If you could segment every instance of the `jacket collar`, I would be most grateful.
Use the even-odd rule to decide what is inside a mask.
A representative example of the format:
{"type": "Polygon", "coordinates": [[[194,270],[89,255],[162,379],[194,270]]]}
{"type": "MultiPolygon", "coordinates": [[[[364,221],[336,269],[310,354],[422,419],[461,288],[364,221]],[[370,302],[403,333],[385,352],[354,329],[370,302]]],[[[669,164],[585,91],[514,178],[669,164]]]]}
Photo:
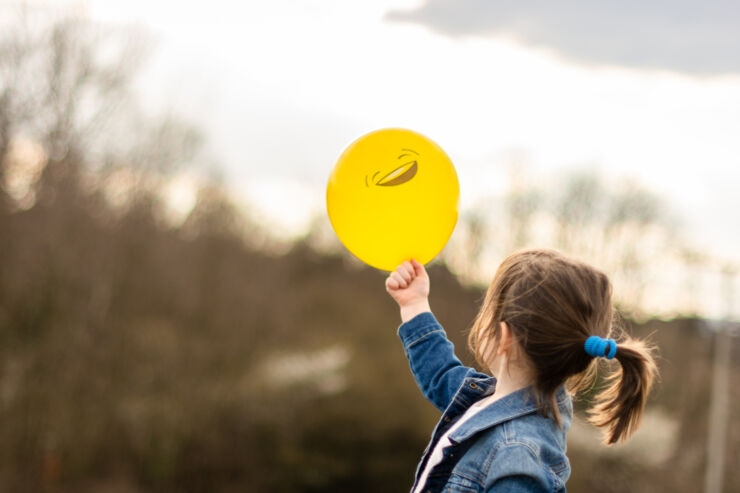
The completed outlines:
{"type": "MultiPolygon", "coordinates": [[[[463,442],[479,432],[522,416],[538,412],[538,406],[535,400],[532,386],[530,386],[507,395],[487,406],[463,424],[448,437],[454,443],[463,442]]],[[[556,394],[558,404],[562,411],[567,399],[567,393],[563,387],[556,394]]],[[[490,395],[490,390],[483,395],[490,395]]]]}

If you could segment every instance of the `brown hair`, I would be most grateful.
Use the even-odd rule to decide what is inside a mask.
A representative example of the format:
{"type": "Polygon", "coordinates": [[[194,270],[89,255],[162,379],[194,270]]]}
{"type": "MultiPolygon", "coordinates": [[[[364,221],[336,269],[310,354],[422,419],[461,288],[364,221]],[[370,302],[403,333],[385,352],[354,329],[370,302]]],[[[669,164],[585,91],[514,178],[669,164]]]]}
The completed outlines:
{"type": "Polygon", "coordinates": [[[629,437],[639,426],[645,403],[657,370],[652,354],[652,346],[623,334],[613,335],[616,317],[611,301],[612,285],[605,274],[589,265],[569,258],[554,250],[535,249],[516,252],[502,262],[489,287],[483,304],[469,334],[468,343],[478,362],[484,366],[496,349],[498,328],[503,321],[508,324],[515,339],[524,352],[533,371],[535,396],[542,414],[550,416],[560,425],[560,417],[555,394],[564,383],[571,392],[581,391],[593,385],[597,372],[597,359],[585,353],[584,344],[588,336],[613,337],[618,343],[616,358],[621,368],[606,379],[607,385],[596,397],[596,405],[589,411],[591,423],[605,429],[605,443],[612,444],[629,437]]]}

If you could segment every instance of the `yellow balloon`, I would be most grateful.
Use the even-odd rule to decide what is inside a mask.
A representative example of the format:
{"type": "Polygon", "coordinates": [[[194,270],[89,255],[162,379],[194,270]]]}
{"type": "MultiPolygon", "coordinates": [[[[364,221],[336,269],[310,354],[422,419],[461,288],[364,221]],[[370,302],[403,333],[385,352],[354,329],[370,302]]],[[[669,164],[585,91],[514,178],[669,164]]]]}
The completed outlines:
{"type": "Polygon", "coordinates": [[[422,263],[428,263],[443,249],[453,231],[458,217],[459,183],[453,164],[446,154],[436,143],[413,131],[393,128],[375,131],[361,137],[348,146],[340,156],[329,178],[326,195],[328,215],[335,232],[346,247],[357,257],[368,264],[379,269],[390,271],[403,261],[413,258],[422,263]]]}

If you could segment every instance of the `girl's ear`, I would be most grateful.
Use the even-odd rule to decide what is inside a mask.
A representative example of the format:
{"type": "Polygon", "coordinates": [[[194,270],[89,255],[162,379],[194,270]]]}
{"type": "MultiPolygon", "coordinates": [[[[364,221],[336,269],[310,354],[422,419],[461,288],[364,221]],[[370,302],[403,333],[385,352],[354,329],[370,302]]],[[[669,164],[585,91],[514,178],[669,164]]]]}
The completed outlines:
{"type": "Polygon", "coordinates": [[[511,345],[513,338],[510,328],[506,322],[502,321],[500,324],[498,336],[497,354],[508,354],[511,349],[511,345]]]}

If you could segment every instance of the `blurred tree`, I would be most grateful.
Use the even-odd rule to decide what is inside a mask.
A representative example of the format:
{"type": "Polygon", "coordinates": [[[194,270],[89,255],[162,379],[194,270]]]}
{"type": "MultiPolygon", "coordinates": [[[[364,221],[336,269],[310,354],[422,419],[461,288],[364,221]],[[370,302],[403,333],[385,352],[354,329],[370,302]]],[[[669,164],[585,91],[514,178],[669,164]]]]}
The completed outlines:
{"type": "Polygon", "coordinates": [[[516,162],[510,168],[508,184],[501,197],[482,200],[462,214],[455,234],[442,256],[466,280],[487,284],[501,258],[520,248],[549,246],[598,265],[610,273],[619,289],[617,294],[621,304],[634,309],[640,309],[645,281],[655,268],[655,258],[665,258],[670,251],[680,260],[681,243],[677,238],[665,204],[658,196],[634,181],[607,181],[596,170],[574,170],[549,180],[547,187],[539,185],[539,179],[516,162]]]}
{"type": "MultiPolygon", "coordinates": [[[[151,393],[150,380],[156,371],[142,377],[128,365],[138,359],[146,370],[149,354],[158,351],[164,365],[172,365],[171,344],[143,344],[137,349],[143,331],[164,338],[173,331],[173,321],[162,315],[172,303],[171,283],[179,268],[164,262],[166,256],[185,262],[172,247],[175,235],[161,232],[159,187],[174,169],[193,162],[203,143],[197,128],[171,115],[159,118],[139,112],[131,87],[147,41],[141,32],[128,27],[98,26],[83,17],[33,9],[0,10],[0,342],[0,416],[4,424],[0,449],[0,490],[29,491],[88,474],[100,463],[113,464],[127,453],[127,426],[147,426],[121,418],[128,406],[137,406],[137,392],[151,393]],[[117,213],[107,198],[107,186],[124,184],[128,187],[123,216],[117,213]],[[7,193],[21,178],[29,182],[25,198],[7,193]],[[40,172],[28,173],[30,154],[40,172]],[[123,391],[131,384],[138,392],[123,391]],[[158,277],[163,265],[170,270],[158,277]]],[[[159,401],[141,418],[148,423],[158,421],[159,401]]],[[[173,438],[165,432],[165,446],[173,438]]]]}
{"type": "Polygon", "coordinates": [[[156,117],[140,111],[132,90],[134,78],[146,58],[150,40],[146,32],[129,26],[98,26],[84,16],[25,9],[15,12],[11,9],[0,11],[3,28],[0,34],[0,186],[7,183],[7,154],[14,139],[23,138],[40,144],[45,151],[46,159],[42,174],[36,184],[38,198],[51,201],[59,192],[57,180],[68,180],[80,173],[81,168],[104,170],[108,175],[125,166],[134,182],[130,190],[157,190],[168,173],[185,164],[193,162],[202,148],[201,132],[195,127],[172,114],[156,117]]]}
{"type": "Polygon", "coordinates": [[[31,50],[30,42],[19,24],[11,23],[8,19],[4,19],[0,33],[0,206],[8,207],[10,199],[4,189],[5,179],[6,157],[10,149],[11,140],[17,128],[24,124],[30,117],[30,105],[22,91],[24,66],[31,50]]]}
{"type": "Polygon", "coordinates": [[[506,246],[508,251],[513,251],[531,245],[536,216],[543,209],[543,192],[529,174],[527,161],[520,156],[513,159],[508,168],[508,185],[504,195],[503,205],[507,224],[506,246]]]}
{"type": "Polygon", "coordinates": [[[654,261],[672,251],[678,255],[679,246],[668,216],[665,203],[656,195],[633,181],[618,183],[607,183],[596,171],[578,171],[566,176],[560,193],[555,194],[551,203],[551,209],[557,222],[557,247],[595,263],[611,273],[617,286],[622,288],[617,292],[621,303],[638,310],[641,306],[645,280],[654,261]]]}
{"type": "Polygon", "coordinates": [[[556,244],[561,249],[573,252],[586,250],[593,245],[594,239],[592,235],[594,226],[608,226],[604,223],[607,200],[606,192],[598,175],[592,171],[570,173],[561,188],[553,190],[551,209],[558,226],[556,244]]]}

